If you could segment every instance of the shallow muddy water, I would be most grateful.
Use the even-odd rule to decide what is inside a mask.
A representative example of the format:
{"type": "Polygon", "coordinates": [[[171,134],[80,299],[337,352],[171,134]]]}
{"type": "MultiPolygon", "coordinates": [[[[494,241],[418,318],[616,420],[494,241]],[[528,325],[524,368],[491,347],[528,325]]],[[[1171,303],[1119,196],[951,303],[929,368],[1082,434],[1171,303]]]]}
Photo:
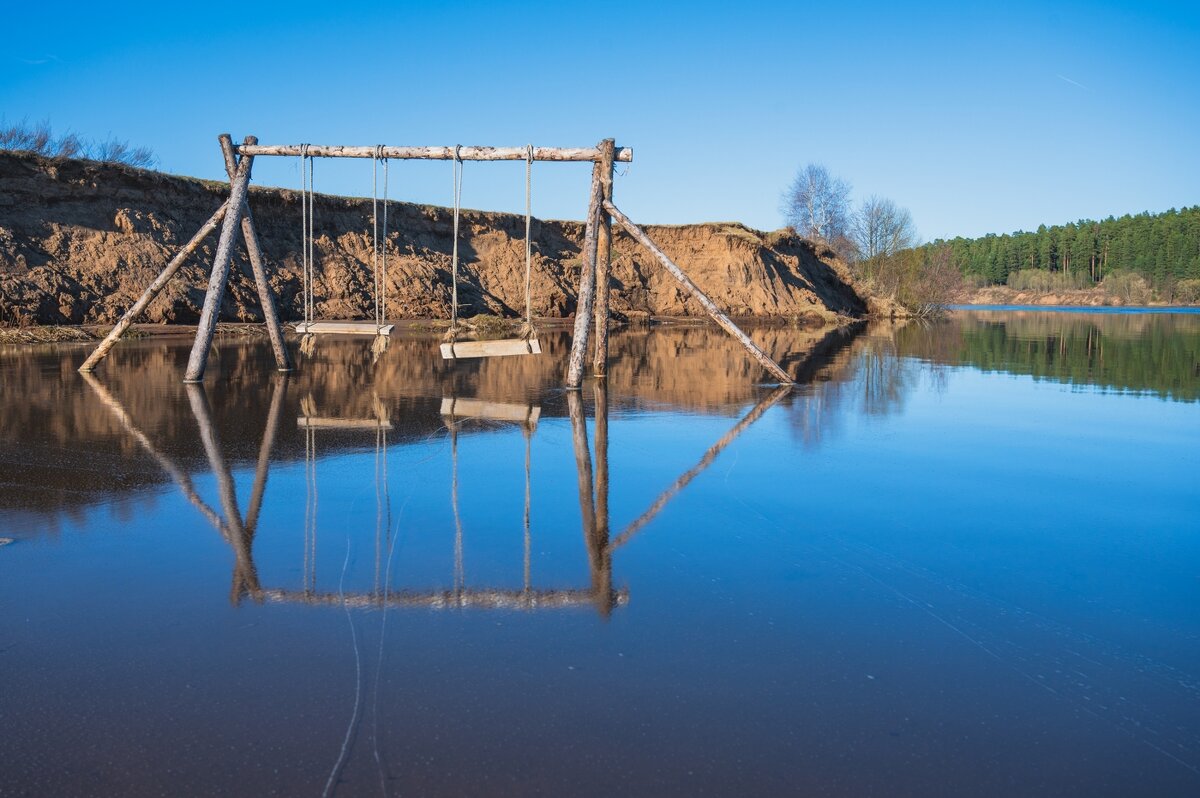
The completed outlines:
{"type": "Polygon", "coordinates": [[[368,340],[324,340],[291,378],[274,374],[265,342],[223,341],[203,389],[180,384],[189,341],[152,338],[122,344],[91,379],[75,373],[85,347],[0,350],[0,795],[706,795],[1195,795],[1200,793],[1200,316],[979,311],[930,326],[862,327],[829,334],[764,328],[753,336],[802,380],[790,393],[755,383],[763,376],[719,330],[672,325],[614,336],[610,384],[570,394],[558,388],[569,342],[561,333],[543,336],[544,356],[444,364],[431,337],[399,335],[376,364],[368,340]]]}

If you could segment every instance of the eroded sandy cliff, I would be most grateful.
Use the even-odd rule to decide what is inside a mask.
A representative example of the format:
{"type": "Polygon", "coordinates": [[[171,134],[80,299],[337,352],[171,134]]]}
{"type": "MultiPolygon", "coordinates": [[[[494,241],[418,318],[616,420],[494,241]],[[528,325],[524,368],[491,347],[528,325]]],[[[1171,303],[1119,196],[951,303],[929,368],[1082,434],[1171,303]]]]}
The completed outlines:
{"type": "MultiPolygon", "coordinates": [[[[0,323],[98,323],[114,321],[224,199],[228,185],[87,161],[52,161],[21,153],[0,153],[0,323]]],[[[820,257],[809,242],[783,232],[765,234],[731,222],[678,226],[649,226],[646,231],[723,307],[734,316],[862,315],[867,309],[841,263],[820,257]]],[[[443,318],[450,312],[451,211],[442,207],[391,203],[387,292],[389,316],[400,318],[443,318]]],[[[319,195],[316,211],[317,308],[320,318],[367,318],[371,311],[371,202],[319,195]]],[[[524,222],[518,215],[466,211],[460,243],[460,299],[469,313],[517,314],[524,308],[524,222]]],[[[283,317],[299,318],[301,296],[299,194],[288,190],[254,188],[251,203],[283,317]]],[[[621,315],[702,316],[702,309],[630,238],[619,234],[614,241],[612,309],[621,315]]],[[[534,222],[533,311],[537,316],[560,317],[574,313],[583,227],[577,222],[538,221],[534,222]]],[[[197,319],[216,242],[214,234],[148,311],[145,321],[189,323],[197,319]]],[[[253,321],[262,318],[244,257],[240,252],[221,315],[224,321],[253,321]]]]}

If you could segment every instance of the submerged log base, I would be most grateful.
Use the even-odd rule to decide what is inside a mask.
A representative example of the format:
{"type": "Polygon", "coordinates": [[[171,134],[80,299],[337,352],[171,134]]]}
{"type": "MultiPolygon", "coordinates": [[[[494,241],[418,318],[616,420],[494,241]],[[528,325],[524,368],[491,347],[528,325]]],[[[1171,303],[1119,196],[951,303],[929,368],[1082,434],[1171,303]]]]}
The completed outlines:
{"type": "MultiPolygon", "coordinates": [[[[385,146],[300,145],[254,145],[235,147],[237,154],[245,156],[300,156],[302,152],[313,157],[385,158],[396,159],[455,160],[455,147],[385,146]]],[[[504,160],[525,161],[529,155],[526,147],[509,147],[459,146],[457,159],[465,161],[497,161],[504,160]]],[[[534,147],[533,157],[534,161],[595,162],[602,158],[600,148],[574,148],[534,147]]],[[[633,162],[632,148],[622,147],[615,150],[614,159],[620,162],[633,162]]]]}
{"type": "Polygon", "coordinates": [[[184,381],[190,383],[202,381],[218,319],[220,304],[226,288],[232,256],[247,192],[252,158],[243,156],[235,176],[231,181],[231,193],[227,212],[224,219],[200,321],[189,359],[184,381]]]}
{"type": "Polygon", "coordinates": [[[696,285],[662,250],[658,248],[645,232],[635,224],[610,202],[605,202],[604,207],[630,235],[652,253],[667,270],[704,308],[717,324],[738,340],[751,355],[758,362],[784,385],[791,385],[795,380],[760,348],[705,294],[696,285]]]}
{"type": "Polygon", "coordinates": [[[137,317],[146,309],[185,262],[222,221],[229,206],[228,201],[223,204],[182,248],[137,300],[125,313],[105,338],[79,368],[79,372],[86,373],[93,371],[98,363],[104,358],[137,317]]]}
{"type": "MultiPolygon", "coordinates": [[[[605,211],[601,211],[597,233],[595,320],[595,340],[593,364],[594,375],[598,378],[605,378],[607,369],[609,320],[610,316],[609,303],[611,255],[611,216],[605,211]]],[[[614,139],[605,139],[599,146],[602,156],[599,163],[602,192],[602,202],[612,202],[613,192],[613,175],[614,139]]]]}

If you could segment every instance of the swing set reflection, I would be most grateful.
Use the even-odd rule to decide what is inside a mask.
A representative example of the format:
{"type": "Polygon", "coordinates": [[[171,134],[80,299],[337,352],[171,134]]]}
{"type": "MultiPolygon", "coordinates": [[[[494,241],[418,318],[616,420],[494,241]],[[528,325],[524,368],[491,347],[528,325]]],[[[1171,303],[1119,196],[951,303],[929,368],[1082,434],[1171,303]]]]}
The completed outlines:
{"type": "Polygon", "coordinates": [[[220,512],[201,498],[187,471],[154,444],[111,392],[91,374],[83,374],[88,386],[129,436],[170,476],[183,495],[222,537],[235,554],[229,600],[236,605],[246,598],[259,603],[284,603],[355,608],[389,607],[531,610],[591,606],[604,618],[629,601],[629,589],[613,587],[613,552],[636,535],[731,442],[788,392],[778,389],[765,397],[623,532],[611,539],[609,525],[608,398],[604,380],[594,383],[594,437],[590,443],[584,401],[577,390],[565,394],[575,459],[584,546],[588,559],[590,585],[577,588],[538,588],[531,580],[531,443],[541,415],[540,406],[491,402],[472,398],[444,397],[440,411],[451,447],[450,500],[454,517],[454,577],[452,587],[421,590],[392,587],[382,563],[389,561],[394,541],[389,534],[392,510],[387,477],[388,436],[393,427],[386,404],[373,396],[371,417],[321,415],[311,395],[301,400],[296,426],[304,433],[306,494],[303,581],[300,589],[263,587],[252,552],[273,452],[281,423],[289,385],[288,375],[277,375],[258,452],[247,513],[241,512],[232,471],[225,457],[203,385],[186,385],[188,401],[208,464],[216,478],[220,512]],[[468,586],[463,571],[464,532],[458,504],[458,445],[463,426],[474,423],[520,426],[524,441],[524,566],[522,587],[468,586]],[[318,435],[330,432],[374,434],[376,515],[374,587],[368,591],[319,590],[316,576],[318,435]]]}

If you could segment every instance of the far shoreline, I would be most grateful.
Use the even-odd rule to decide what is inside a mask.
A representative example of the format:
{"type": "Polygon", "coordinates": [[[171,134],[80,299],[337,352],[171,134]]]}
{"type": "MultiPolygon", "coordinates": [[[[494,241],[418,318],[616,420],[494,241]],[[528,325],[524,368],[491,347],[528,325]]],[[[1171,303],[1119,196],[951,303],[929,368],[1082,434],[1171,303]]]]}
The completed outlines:
{"type": "Polygon", "coordinates": [[[947,310],[952,312],[991,311],[1011,311],[1022,312],[1035,311],[1100,314],[1200,314],[1200,306],[1172,305],[1155,305],[1135,306],[1113,305],[1051,305],[1029,304],[986,304],[963,303],[947,305],[947,310]]]}

